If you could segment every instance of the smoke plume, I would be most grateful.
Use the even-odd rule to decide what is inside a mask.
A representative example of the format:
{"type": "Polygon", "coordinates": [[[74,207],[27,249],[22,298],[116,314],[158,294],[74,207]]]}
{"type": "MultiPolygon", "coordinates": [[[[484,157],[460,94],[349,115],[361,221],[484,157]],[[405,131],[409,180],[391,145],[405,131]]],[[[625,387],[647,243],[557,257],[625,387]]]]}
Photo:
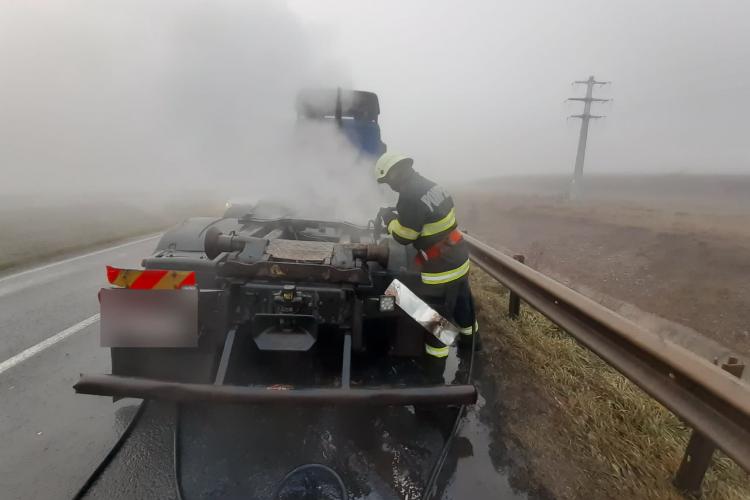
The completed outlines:
{"type": "Polygon", "coordinates": [[[377,193],[368,164],[357,164],[358,155],[333,127],[312,127],[303,132],[295,124],[294,97],[305,86],[348,86],[345,67],[324,52],[324,44],[279,2],[174,0],[160,1],[46,1],[3,5],[0,20],[0,162],[3,180],[0,193],[30,198],[71,197],[104,195],[140,201],[193,195],[198,191],[221,197],[258,197],[291,201],[300,209],[332,210],[334,216],[359,218],[377,208],[377,193]],[[312,147],[299,147],[313,140],[321,153],[316,156],[312,147]],[[365,200],[373,206],[362,209],[365,200]]]}

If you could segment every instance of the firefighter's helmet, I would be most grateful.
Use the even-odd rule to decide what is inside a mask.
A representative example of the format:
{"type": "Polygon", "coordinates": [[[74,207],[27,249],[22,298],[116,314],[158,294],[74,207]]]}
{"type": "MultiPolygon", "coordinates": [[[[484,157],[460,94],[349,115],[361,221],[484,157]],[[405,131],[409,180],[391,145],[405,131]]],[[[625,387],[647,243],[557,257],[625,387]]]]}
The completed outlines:
{"type": "Polygon", "coordinates": [[[377,161],[375,167],[375,172],[376,178],[379,183],[385,182],[385,178],[392,169],[397,166],[400,168],[403,167],[411,167],[413,164],[413,159],[397,152],[385,152],[377,161]]]}

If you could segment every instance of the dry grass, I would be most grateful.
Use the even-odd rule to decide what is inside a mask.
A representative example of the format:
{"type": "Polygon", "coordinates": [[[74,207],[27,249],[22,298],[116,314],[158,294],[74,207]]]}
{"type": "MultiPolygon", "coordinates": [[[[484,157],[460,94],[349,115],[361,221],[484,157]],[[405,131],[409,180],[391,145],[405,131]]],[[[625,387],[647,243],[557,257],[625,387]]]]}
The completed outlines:
{"type": "MultiPolygon", "coordinates": [[[[507,291],[482,271],[474,270],[471,277],[491,367],[500,393],[497,398],[501,405],[515,393],[514,411],[504,410],[507,439],[528,454],[530,480],[560,498],[681,498],[670,482],[680,462],[690,431],[676,417],[538,313],[525,307],[518,320],[507,318],[507,291]],[[525,404],[535,411],[524,411],[525,404]]],[[[704,497],[712,499],[750,499],[750,478],[733,461],[717,453],[704,482],[704,497]]]]}

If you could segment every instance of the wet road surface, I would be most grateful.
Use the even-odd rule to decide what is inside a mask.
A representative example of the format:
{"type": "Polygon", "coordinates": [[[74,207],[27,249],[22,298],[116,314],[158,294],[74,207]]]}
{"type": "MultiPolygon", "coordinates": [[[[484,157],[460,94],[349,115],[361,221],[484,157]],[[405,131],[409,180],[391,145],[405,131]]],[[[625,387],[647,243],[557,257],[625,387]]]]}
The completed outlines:
{"type": "Polygon", "coordinates": [[[157,241],[155,237],[145,241],[132,243],[48,266],[43,266],[0,277],[0,404],[0,497],[8,500],[70,498],[113,442],[122,424],[116,420],[114,405],[106,398],[83,397],[74,395],[72,387],[81,372],[109,372],[109,357],[107,351],[98,347],[98,324],[95,320],[69,336],[25,359],[17,358],[20,354],[67,329],[93,317],[98,313],[97,290],[106,283],[105,264],[133,266],[152,250],[157,241]]]}
{"type": "MultiPolygon", "coordinates": [[[[130,439],[106,471],[97,481],[86,498],[118,500],[132,498],[176,498],[176,483],[180,481],[183,499],[211,498],[234,499],[271,499],[287,473],[303,464],[322,464],[339,474],[351,499],[424,499],[429,477],[453,425],[457,409],[400,407],[382,408],[305,408],[215,405],[194,405],[181,407],[179,430],[175,437],[176,407],[168,403],[151,403],[130,439]],[[175,456],[174,441],[179,443],[175,456]]],[[[479,404],[469,410],[451,445],[435,490],[440,493],[432,498],[458,499],[471,498],[516,499],[526,496],[511,489],[505,474],[499,473],[491,458],[492,430],[486,423],[485,398],[480,398],[479,404]]],[[[333,494],[322,498],[342,498],[333,494]]],[[[278,498],[302,498],[297,495],[278,498]]]]}
{"type": "MultiPolygon", "coordinates": [[[[114,406],[108,398],[75,395],[71,387],[81,373],[109,372],[108,352],[98,347],[97,290],[105,284],[104,265],[134,266],[155,247],[156,238],[132,243],[0,279],[0,437],[3,443],[0,455],[0,490],[4,499],[70,498],[106,453],[136,411],[134,401],[122,401],[114,406]],[[63,338],[34,352],[34,347],[67,331],[63,338]],[[27,358],[18,355],[33,350],[27,358]]],[[[387,409],[376,415],[353,416],[345,434],[341,425],[327,425],[336,435],[318,431],[315,425],[286,426],[288,435],[269,440],[263,424],[284,425],[285,418],[240,418],[246,424],[240,433],[210,435],[205,423],[210,417],[220,422],[239,419],[237,412],[186,410],[184,419],[183,482],[191,494],[186,498],[220,498],[247,486],[232,480],[227,470],[244,470],[245,481],[252,477],[249,468],[253,463],[268,463],[273,442],[284,443],[285,461],[277,461],[275,474],[281,477],[291,464],[328,459],[339,460],[338,469],[350,468],[360,475],[358,483],[374,485],[357,490],[359,498],[419,498],[419,481],[409,477],[407,469],[421,470],[423,476],[444,442],[445,426],[425,425],[408,408],[387,409]],[[384,476],[393,481],[389,488],[378,486],[384,476]],[[380,494],[390,488],[395,495],[380,494]],[[247,454],[254,449],[264,453],[247,454]]],[[[91,498],[175,498],[172,454],[173,408],[154,404],[121,451],[112,470],[91,493],[91,498]]],[[[480,402],[468,411],[450,448],[445,469],[438,482],[443,498],[524,498],[525,494],[514,491],[492,457],[491,416],[482,411],[485,398],[480,394],[480,402]]],[[[340,417],[324,411],[304,416],[305,422],[340,421],[340,417]]],[[[457,369],[457,357],[451,356],[447,372],[457,369]]],[[[296,414],[285,419],[300,419],[296,414]]]]}

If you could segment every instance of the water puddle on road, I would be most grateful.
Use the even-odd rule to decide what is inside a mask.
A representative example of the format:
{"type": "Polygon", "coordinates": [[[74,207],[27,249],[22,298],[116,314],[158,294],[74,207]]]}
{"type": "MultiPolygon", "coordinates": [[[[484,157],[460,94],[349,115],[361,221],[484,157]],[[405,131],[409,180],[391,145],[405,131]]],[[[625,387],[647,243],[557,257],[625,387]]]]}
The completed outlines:
{"type": "MultiPolygon", "coordinates": [[[[478,499],[528,499],[527,494],[514,488],[510,485],[508,468],[499,463],[504,445],[496,442],[499,438],[499,433],[493,428],[501,425],[500,416],[492,414],[492,405],[486,400],[494,398],[493,387],[485,382],[483,357],[481,352],[474,355],[473,375],[479,394],[477,403],[467,409],[463,420],[452,442],[439,482],[443,500],[478,499]]],[[[446,374],[458,371],[458,358],[450,356],[446,368],[446,374]]]]}
{"type": "Polygon", "coordinates": [[[481,421],[480,412],[486,402],[481,394],[476,405],[468,410],[459,431],[453,441],[444,472],[450,472],[450,476],[445,482],[442,498],[446,500],[456,500],[469,498],[480,499],[524,499],[528,498],[525,493],[517,491],[510,485],[507,473],[495,465],[490,450],[493,442],[490,428],[481,421]]]}

